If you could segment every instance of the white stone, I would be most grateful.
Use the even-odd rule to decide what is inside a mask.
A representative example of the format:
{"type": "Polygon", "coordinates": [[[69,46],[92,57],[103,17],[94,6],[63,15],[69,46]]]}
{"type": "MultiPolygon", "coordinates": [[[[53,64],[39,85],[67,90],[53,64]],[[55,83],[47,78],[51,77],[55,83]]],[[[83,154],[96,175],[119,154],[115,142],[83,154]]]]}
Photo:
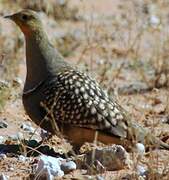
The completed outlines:
{"type": "Polygon", "coordinates": [[[160,20],[159,17],[158,17],[155,15],[151,15],[150,18],[150,24],[154,27],[159,25],[160,24],[160,20]]]}
{"type": "Polygon", "coordinates": [[[136,146],[136,150],[138,154],[143,155],[145,154],[145,146],[141,143],[137,143],[136,146]]]}
{"type": "Polygon", "coordinates": [[[6,154],[1,153],[0,156],[0,160],[5,159],[7,157],[6,154]]]}
{"type": "Polygon", "coordinates": [[[35,176],[37,179],[41,179],[40,178],[45,176],[47,180],[53,180],[55,176],[56,177],[61,177],[65,174],[64,173],[61,169],[61,167],[60,167],[63,160],[62,158],[56,158],[49,156],[41,155],[39,159],[39,162],[38,162],[36,171],[35,176]]]}

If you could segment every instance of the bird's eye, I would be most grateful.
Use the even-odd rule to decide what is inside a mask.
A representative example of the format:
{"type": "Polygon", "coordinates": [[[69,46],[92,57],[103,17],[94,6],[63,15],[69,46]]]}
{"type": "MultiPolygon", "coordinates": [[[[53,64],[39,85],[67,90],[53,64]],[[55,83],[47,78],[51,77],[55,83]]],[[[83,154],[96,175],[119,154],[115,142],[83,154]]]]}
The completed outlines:
{"type": "Polygon", "coordinates": [[[23,20],[27,20],[28,18],[28,16],[27,15],[23,15],[22,18],[23,20]]]}

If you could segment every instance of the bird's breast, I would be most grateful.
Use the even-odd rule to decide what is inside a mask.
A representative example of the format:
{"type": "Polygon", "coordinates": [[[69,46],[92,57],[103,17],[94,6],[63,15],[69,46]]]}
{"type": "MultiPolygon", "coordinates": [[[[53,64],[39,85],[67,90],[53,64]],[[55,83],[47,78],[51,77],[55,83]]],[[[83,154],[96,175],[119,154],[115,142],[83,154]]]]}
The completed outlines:
{"type": "Polygon", "coordinates": [[[43,98],[43,96],[40,91],[35,91],[33,92],[32,92],[28,94],[23,94],[22,99],[24,107],[25,110],[29,117],[37,124],[39,124],[39,122],[43,119],[44,113],[41,107],[40,106],[40,102],[43,98]]]}

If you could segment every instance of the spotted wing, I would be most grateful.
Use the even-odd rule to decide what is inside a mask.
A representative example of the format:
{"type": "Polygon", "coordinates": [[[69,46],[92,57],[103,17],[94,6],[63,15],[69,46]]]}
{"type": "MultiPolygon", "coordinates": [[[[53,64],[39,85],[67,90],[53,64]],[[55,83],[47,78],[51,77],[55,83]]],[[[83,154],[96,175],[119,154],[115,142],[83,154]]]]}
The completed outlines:
{"type": "Polygon", "coordinates": [[[124,115],[119,105],[114,101],[109,98],[106,92],[102,90],[98,84],[88,76],[83,73],[77,71],[73,69],[65,70],[57,74],[57,76],[47,83],[47,86],[44,91],[46,98],[43,103],[50,109],[56,121],[56,122],[67,123],[73,124],[73,125],[82,127],[91,128],[104,131],[121,137],[126,137],[126,130],[127,128],[124,115]]]}

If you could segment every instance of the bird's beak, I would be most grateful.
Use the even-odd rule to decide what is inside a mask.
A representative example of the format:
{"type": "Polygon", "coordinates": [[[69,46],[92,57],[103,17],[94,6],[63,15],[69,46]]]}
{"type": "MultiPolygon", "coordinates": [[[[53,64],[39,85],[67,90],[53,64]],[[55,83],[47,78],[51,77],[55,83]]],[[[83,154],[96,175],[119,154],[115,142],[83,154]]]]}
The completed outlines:
{"type": "Polygon", "coordinates": [[[15,14],[10,15],[4,16],[4,18],[12,20],[16,19],[15,18],[15,14]]]}
{"type": "Polygon", "coordinates": [[[11,15],[6,15],[8,16],[4,16],[4,18],[11,19],[11,15]]]}

